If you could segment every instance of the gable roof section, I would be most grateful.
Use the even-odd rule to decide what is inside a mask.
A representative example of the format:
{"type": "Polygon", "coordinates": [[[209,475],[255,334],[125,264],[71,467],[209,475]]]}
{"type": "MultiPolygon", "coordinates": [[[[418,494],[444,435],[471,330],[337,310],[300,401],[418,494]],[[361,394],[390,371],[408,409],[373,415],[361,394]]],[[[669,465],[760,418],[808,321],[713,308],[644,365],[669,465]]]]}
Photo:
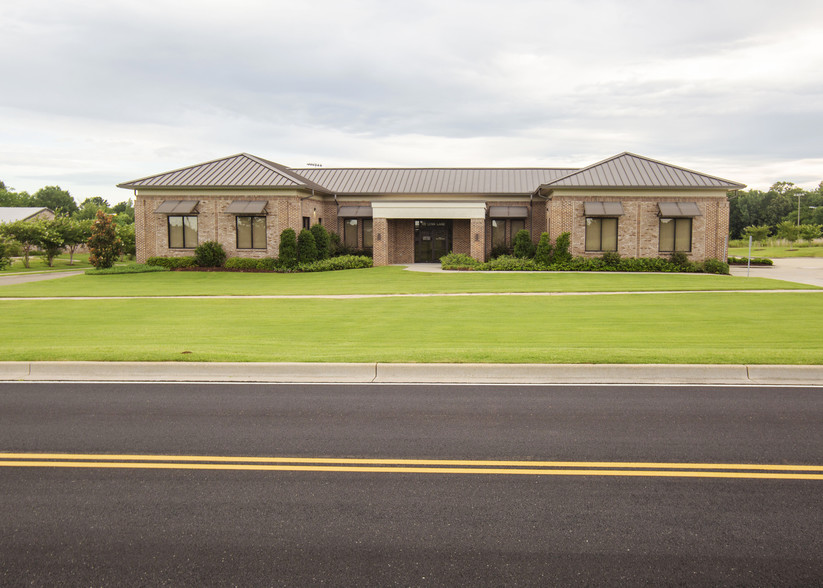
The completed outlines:
{"type": "Polygon", "coordinates": [[[323,187],[284,166],[244,153],[236,155],[119,184],[118,187],[135,189],[144,188],[234,188],[240,187],[253,188],[304,188],[327,192],[323,187]]]}
{"type": "Polygon", "coordinates": [[[29,219],[44,211],[52,212],[47,207],[0,207],[0,224],[5,223],[11,223],[16,221],[29,219]]]}
{"type": "Polygon", "coordinates": [[[500,194],[531,194],[540,185],[568,174],[575,170],[567,168],[310,168],[293,170],[322,185],[334,194],[500,194]]]}
{"type": "Polygon", "coordinates": [[[544,184],[540,188],[651,188],[674,189],[678,188],[689,189],[743,189],[745,185],[690,170],[630,153],[625,152],[544,184]]]}

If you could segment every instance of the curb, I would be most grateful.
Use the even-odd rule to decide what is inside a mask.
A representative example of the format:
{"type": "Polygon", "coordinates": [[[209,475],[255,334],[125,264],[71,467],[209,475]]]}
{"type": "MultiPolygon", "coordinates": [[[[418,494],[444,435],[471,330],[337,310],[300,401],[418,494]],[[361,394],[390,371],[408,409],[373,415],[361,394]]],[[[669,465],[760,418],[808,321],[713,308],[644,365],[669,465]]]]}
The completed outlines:
{"type": "Polygon", "coordinates": [[[265,363],[149,362],[0,362],[0,381],[164,382],[328,383],[521,384],[687,384],[790,385],[823,386],[823,366],[752,365],[646,364],[415,364],[393,363],[265,363]]]}

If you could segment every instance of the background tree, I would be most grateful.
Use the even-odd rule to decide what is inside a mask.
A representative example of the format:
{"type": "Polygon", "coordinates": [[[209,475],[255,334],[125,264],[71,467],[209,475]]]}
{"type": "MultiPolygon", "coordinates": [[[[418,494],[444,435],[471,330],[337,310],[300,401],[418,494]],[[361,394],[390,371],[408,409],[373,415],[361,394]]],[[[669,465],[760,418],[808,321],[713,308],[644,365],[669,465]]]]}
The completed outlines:
{"type": "Polygon", "coordinates": [[[128,200],[114,205],[111,209],[112,212],[116,214],[115,220],[119,226],[125,224],[133,224],[135,219],[135,213],[132,199],[128,199],[128,200]]]}
{"type": "Polygon", "coordinates": [[[116,233],[116,226],[111,215],[108,215],[102,211],[98,210],[97,215],[92,226],[91,235],[88,241],[88,245],[90,250],[89,262],[97,269],[103,269],[112,267],[120,252],[121,243],[116,233]]]}
{"type": "Polygon", "coordinates": [[[783,221],[777,225],[777,229],[776,234],[778,238],[785,239],[791,244],[798,240],[800,232],[799,227],[794,223],[790,221],[783,221]]]}
{"type": "Polygon", "coordinates": [[[115,219],[117,235],[121,242],[121,255],[134,256],[136,255],[136,244],[135,227],[133,223],[129,224],[120,224],[119,220],[120,214],[115,219]]]}
{"type": "Polygon", "coordinates": [[[33,206],[46,207],[50,209],[54,212],[69,215],[73,215],[79,210],[77,204],[71,196],[68,191],[62,189],[57,186],[47,186],[37,191],[33,197],[33,206]]]}
{"type": "Polygon", "coordinates": [[[76,218],[62,217],[57,217],[55,226],[60,233],[63,239],[65,247],[69,249],[70,258],[69,265],[73,265],[73,256],[78,247],[87,242],[91,234],[92,221],[88,220],[77,220],[76,218]]]}
{"type": "Polygon", "coordinates": [[[747,237],[751,236],[753,241],[761,243],[767,239],[771,229],[768,225],[762,225],[758,226],[746,226],[742,232],[742,236],[747,237]]]}
{"type": "Polygon", "coordinates": [[[11,265],[11,247],[9,243],[0,235],[0,271],[4,270],[11,265]]]}
{"type": "Polygon", "coordinates": [[[799,226],[800,238],[810,243],[816,239],[821,237],[821,233],[823,232],[823,228],[821,225],[811,224],[803,224],[799,226]]]}
{"type": "Polygon", "coordinates": [[[91,220],[95,219],[98,210],[108,213],[109,209],[108,202],[100,197],[95,197],[91,198],[87,198],[81,203],[77,212],[72,215],[75,218],[82,220],[91,220]]]}
{"type": "Polygon", "coordinates": [[[36,222],[26,221],[17,221],[0,226],[3,235],[15,241],[20,244],[22,250],[24,267],[30,268],[30,253],[33,248],[39,245],[42,231],[42,225],[36,222]]]}
{"type": "Polygon", "coordinates": [[[4,183],[0,180],[0,206],[5,207],[29,207],[34,206],[32,197],[28,193],[24,192],[16,193],[12,187],[6,187],[4,183]]]}

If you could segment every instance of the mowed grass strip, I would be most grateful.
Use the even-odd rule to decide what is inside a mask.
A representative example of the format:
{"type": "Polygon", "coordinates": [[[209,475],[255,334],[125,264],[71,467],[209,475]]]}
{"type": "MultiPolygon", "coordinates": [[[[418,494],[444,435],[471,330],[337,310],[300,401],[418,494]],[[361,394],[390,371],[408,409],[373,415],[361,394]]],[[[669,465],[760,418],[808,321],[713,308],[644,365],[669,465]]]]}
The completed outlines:
{"type": "Polygon", "coordinates": [[[0,286],[0,297],[77,296],[280,295],[412,294],[417,293],[575,292],[668,291],[795,289],[809,289],[813,286],[769,279],[737,277],[701,274],[639,274],[570,272],[494,273],[461,272],[443,273],[412,272],[396,266],[357,270],[296,274],[215,272],[164,272],[158,273],[67,277],[52,281],[0,286]]]}
{"type": "Polygon", "coordinates": [[[316,300],[172,300],[0,301],[0,356],[5,360],[226,361],[597,363],[686,363],[823,364],[823,295],[815,293],[698,293],[549,297],[510,296],[316,300]]]}

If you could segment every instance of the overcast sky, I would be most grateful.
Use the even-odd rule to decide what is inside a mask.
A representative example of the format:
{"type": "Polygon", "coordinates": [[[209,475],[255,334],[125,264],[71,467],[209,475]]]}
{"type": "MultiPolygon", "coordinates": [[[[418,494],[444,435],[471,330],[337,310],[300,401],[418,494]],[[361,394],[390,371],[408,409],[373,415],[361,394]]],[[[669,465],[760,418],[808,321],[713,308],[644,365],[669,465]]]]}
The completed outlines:
{"type": "Polygon", "coordinates": [[[117,183],[245,151],[296,168],[312,161],[327,166],[512,166],[583,167],[626,150],[763,189],[780,179],[811,188],[823,181],[823,7],[821,0],[541,0],[187,0],[1,0],[0,9],[0,180],[21,192],[58,184],[79,200],[100,195],[113,204],[132,196],[117,183]]]}

